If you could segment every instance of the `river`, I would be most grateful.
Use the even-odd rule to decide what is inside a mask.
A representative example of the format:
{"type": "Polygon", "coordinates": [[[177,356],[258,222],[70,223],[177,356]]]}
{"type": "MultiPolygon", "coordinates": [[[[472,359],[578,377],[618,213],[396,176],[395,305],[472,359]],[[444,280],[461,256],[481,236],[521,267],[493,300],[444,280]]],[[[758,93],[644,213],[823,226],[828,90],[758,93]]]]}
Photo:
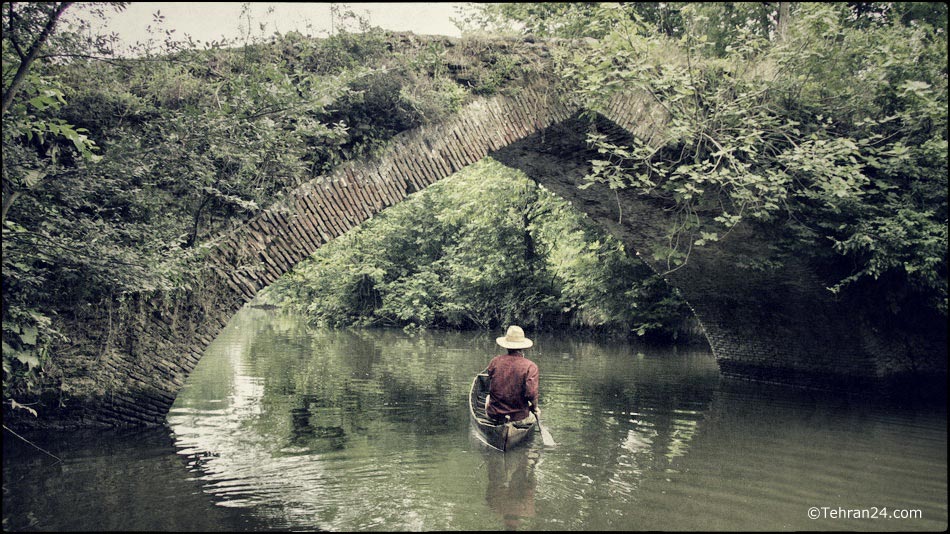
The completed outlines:
{"type": "Polygon", "coordinates": [[[485,449],[471,434],[466,402],[472,379],[500,349],[493,339],[504,332],[427,332],[411,334],[398,330],[330,330],[309,328],[300,317],[245,306],[207,350],[169,412],[167,429],[27,435],[44,453],[3,431],[3,530],[224,531],[309,530],[356,531],[492,530],[783,530],[942,531],[947,529],[947,416],[945,406],[917,406],[810,392],[721,378],[708,347],[664,347],[574,339],[564,334],[529,334],[537,345],[525,352],[541,368],[542,421],[558,444],[546,448],[538,435],[521,449],[503,453],[485,449]]]}

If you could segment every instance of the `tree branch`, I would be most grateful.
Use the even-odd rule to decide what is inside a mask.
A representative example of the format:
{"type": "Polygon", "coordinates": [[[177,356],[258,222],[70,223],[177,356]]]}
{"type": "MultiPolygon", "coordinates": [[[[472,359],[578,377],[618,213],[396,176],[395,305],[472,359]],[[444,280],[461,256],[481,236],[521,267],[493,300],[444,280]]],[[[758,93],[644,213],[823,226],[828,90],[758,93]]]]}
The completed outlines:
{"type": "Polygon", "coordinates": [[[15,32],[12,31],[13,24],[12,24],[15,19],[21,19],[16,13],[14,9],[14,3],[10,2],[8,5],[9,11],[9,18],[11,22],[9,36],[10,41],[14,48],[22,63],[25,59],[25,55],[16,38],[15,32]]]}
{"type": "Polygon", "coordinates": [[[41,48],[51,34],[58,20],[62,14],[73,2],[64,2],[57,6],[55,11],[50,14],[49,19],[41,33],[33,43],[25,57],[21,62],[18,68],[13,80],[10,85],[4,93],[2,99],[2,109],[0,109],[0,115],[6,113],[15,95],[33,62],[39,54],[41,48]]]}

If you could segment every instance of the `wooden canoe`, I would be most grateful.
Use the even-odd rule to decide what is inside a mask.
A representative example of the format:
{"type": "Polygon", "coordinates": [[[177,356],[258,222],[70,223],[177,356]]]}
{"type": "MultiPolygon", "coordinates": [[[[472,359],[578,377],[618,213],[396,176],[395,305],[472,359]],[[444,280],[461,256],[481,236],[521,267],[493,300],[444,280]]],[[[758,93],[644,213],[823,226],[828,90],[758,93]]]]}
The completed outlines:
{"type": "Polygon", "coordinates": [[[492,420],[487,416],[485,409],[485,401],[488,396],[490,379],[486,369],[474,377],[469,399],[470,417],[475,429],[475,433],[479,440],[493,448],[502,451],[506,451],[527,440],[533,433],[535,424],[525,427],[516,426],[510,422],[499,423],[492,420]]]}

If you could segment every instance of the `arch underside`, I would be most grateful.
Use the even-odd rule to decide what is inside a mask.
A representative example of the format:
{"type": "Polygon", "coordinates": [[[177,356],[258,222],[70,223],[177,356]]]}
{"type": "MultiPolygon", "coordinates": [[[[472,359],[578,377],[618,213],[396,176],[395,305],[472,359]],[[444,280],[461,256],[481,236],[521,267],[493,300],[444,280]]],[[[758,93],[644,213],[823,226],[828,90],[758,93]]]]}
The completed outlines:
{"type": "MultiPolygon", "coordinates": [[[[740,226],[725,240],[713,247],[693,248],[686,264],[672,271],[654,261],[648,253],[640,258],[681,292],[699,320],[724,375],[817,388],[838,387],[866,388],[880,376],[875,360],[868,355],[852,321],[838,309],[816,276],[794,258],[785,258],[784,266],[769,271],[737,268],[762,255],[769,243],[748,226],[740,226]]],[[[601,184],[579,189],[590,169],[589,161],[599,156],[584,143],[588,122],[574,117],[491,154],[494,159],[518,169],[567,200],[624,243],[627,250],[648,252],[654,244],[668,242],[668,231],[673,225],[670,205],[601,184]]],[[[609,132],[615,141],[624,142],[628,132],[600,116],[597,126],[598,133],[609,132]]]]}

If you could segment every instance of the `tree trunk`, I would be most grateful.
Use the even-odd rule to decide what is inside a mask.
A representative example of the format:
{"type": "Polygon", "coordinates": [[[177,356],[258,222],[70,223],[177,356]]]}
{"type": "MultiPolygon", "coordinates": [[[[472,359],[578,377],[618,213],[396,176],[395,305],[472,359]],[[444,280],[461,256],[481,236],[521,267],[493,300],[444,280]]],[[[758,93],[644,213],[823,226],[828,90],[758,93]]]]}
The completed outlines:
{"type": "Polygon", "coordinates": [[[789,22],[790,12],[790,2],[778,2],[778,18],[776,28],[776,39],[781,42],[785,40],[786,33],[789,22]]]}
{"type": "Polygon", "coordinates": [[[191,248],[197,242],[200,224],[201,215],[204,209],[211,200],[211,196],[206,194],[202,199],[194,215],[193,222],[193,228],[191,233],[183,247],[184,248],[191,248]]]}
{"type": "Polygon", "coordinates": [[[2,218],[0,218],[0,223],[4,222],[6,218],[8,212],[13,202],[21,193],[14,191],[7,191],[5,187],[3,192],[2,207],[2,218]]]}
{"type": "Polygon", "coordinates": [[[532,181],[526,196],[525,206],[522,212],[523,238],[524,250],[524,260],[527,267],[531,270],[538,259],[534,240],[529,229],[532,221],[531,212],[538,200],[537,185],[532,181]]]}

